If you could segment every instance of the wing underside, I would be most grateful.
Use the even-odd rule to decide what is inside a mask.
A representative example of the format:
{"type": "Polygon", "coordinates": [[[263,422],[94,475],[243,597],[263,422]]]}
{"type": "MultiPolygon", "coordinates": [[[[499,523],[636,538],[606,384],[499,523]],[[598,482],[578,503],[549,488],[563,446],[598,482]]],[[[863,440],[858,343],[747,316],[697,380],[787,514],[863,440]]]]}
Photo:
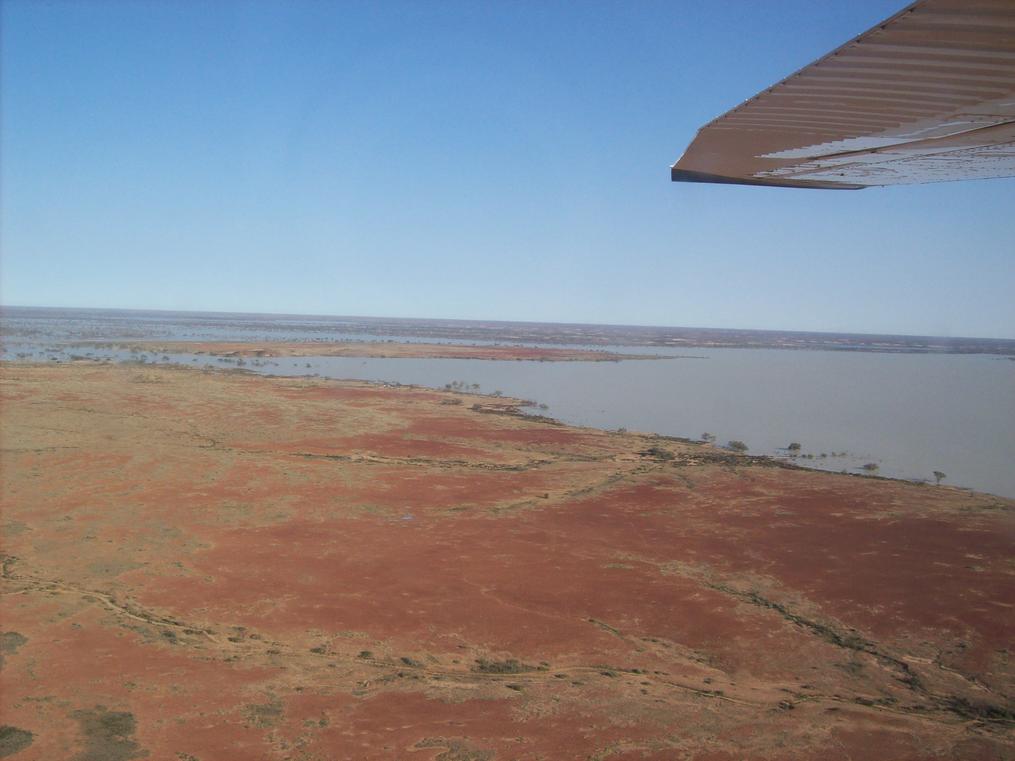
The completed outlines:
{"type": "Polygon", "coordinates": [[[704,126],[670,173],[674,181],[853,189],[873,186],[1015,176],[1015,0],[918,0],[901,12],[704,126]]]}

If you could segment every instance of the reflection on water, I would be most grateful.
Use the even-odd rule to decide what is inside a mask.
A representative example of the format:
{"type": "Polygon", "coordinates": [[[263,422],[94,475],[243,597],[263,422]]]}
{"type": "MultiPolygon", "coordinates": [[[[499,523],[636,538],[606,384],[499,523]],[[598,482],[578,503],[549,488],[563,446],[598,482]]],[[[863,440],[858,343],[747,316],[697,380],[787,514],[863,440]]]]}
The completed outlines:
{"type": "MultiPolygon", "coordinates": [[[[477,385],[487,394],[496,391],[548,405],[547,414],[569,423],[697,438],[708,431],[721,443],[735,439],[745,441],[753,454],[784,455],[789,442],[800,442],[803,465],[856,472],[864,463],[877,463],[880,475],[931,481],[935,470],[947,473],[946,482],[1015,498],[1015,361],[988,355],[887,354],[743,349],[695,349],[698,359],[620,362],[541,362],[435,359],[289,358],[244,361],[246,370],[283,375],[314,375],[441,387],[454,380],[477,385]]],[[[140,355],[124,351],[48,343],[39,335],[4,344],[4,359],[65,361],[74,355],[137,361],[140,355]]],[[[232,367],[236,362],[194,355],[148,355],[145,361],[232,367]]],[[[638,351],[627,347],[612,347],[621,353],[638,351]]]]}

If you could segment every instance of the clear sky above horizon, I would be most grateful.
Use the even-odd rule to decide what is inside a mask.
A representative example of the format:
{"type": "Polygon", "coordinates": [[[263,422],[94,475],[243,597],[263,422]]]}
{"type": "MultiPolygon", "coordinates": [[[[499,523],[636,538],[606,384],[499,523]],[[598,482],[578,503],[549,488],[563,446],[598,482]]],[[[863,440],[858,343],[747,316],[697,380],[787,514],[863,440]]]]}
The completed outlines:
{"type": "Polygon", "coordinates": [[[0,304],[80,306],[819,330],[1015,338],[1015,179],[833,192],[670,183],[668,168],[705,122],[898,10],[904,0],[733,2],[52,2],[2,2],[0,151],[0,304]]]}

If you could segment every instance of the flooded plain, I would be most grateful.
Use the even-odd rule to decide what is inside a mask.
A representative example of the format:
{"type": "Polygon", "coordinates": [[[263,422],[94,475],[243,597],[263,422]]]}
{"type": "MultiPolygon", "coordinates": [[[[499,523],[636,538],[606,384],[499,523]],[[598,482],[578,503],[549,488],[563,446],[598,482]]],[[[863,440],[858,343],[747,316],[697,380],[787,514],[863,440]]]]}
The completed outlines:
{"type": "Polygon", "coordinates": [[[1015,498],[1015,360],[992,354],[937,354],[799,350],[596,346],[621,353],[650,353],[670,357],[656,361],[570,362],[331,357],[284,358],[247,360],[191,354],[147,354],[122,348],[86,345],[86,341],[158,338],[205,340],[377,340],[378,336],[350,333],[319,321],[203,320],[201,315],[165,316],[155,321],[122,317],[41,316],[20,312],[6,318],[3,359],[29,361],[67,361],[72,357],[236,368],[276,375],[315,375],[442,388],[453,382],[469,390],[533,400],[533,411],[573,424],[698,439],[709,433],[719,446],[735,440],[744,442],[754,454],[788,457],[789,443],[800,443],[795,462],[811,467],[934,482],[935,471],[945,474],[944,483],[1015,498]]]}

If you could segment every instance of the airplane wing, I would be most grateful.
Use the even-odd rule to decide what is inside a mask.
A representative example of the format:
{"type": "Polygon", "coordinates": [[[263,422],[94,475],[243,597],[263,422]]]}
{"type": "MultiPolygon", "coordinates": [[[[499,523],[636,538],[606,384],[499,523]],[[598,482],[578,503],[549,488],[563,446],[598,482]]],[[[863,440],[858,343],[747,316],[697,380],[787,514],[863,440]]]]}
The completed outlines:
{"type": "Polygon", "coordinates": [[[671,168],[672,181],[853,189],[875,186],[1015,176],[1015,0],[918,0],[887,20],[702,127],[682,157],[671,168]]]}

